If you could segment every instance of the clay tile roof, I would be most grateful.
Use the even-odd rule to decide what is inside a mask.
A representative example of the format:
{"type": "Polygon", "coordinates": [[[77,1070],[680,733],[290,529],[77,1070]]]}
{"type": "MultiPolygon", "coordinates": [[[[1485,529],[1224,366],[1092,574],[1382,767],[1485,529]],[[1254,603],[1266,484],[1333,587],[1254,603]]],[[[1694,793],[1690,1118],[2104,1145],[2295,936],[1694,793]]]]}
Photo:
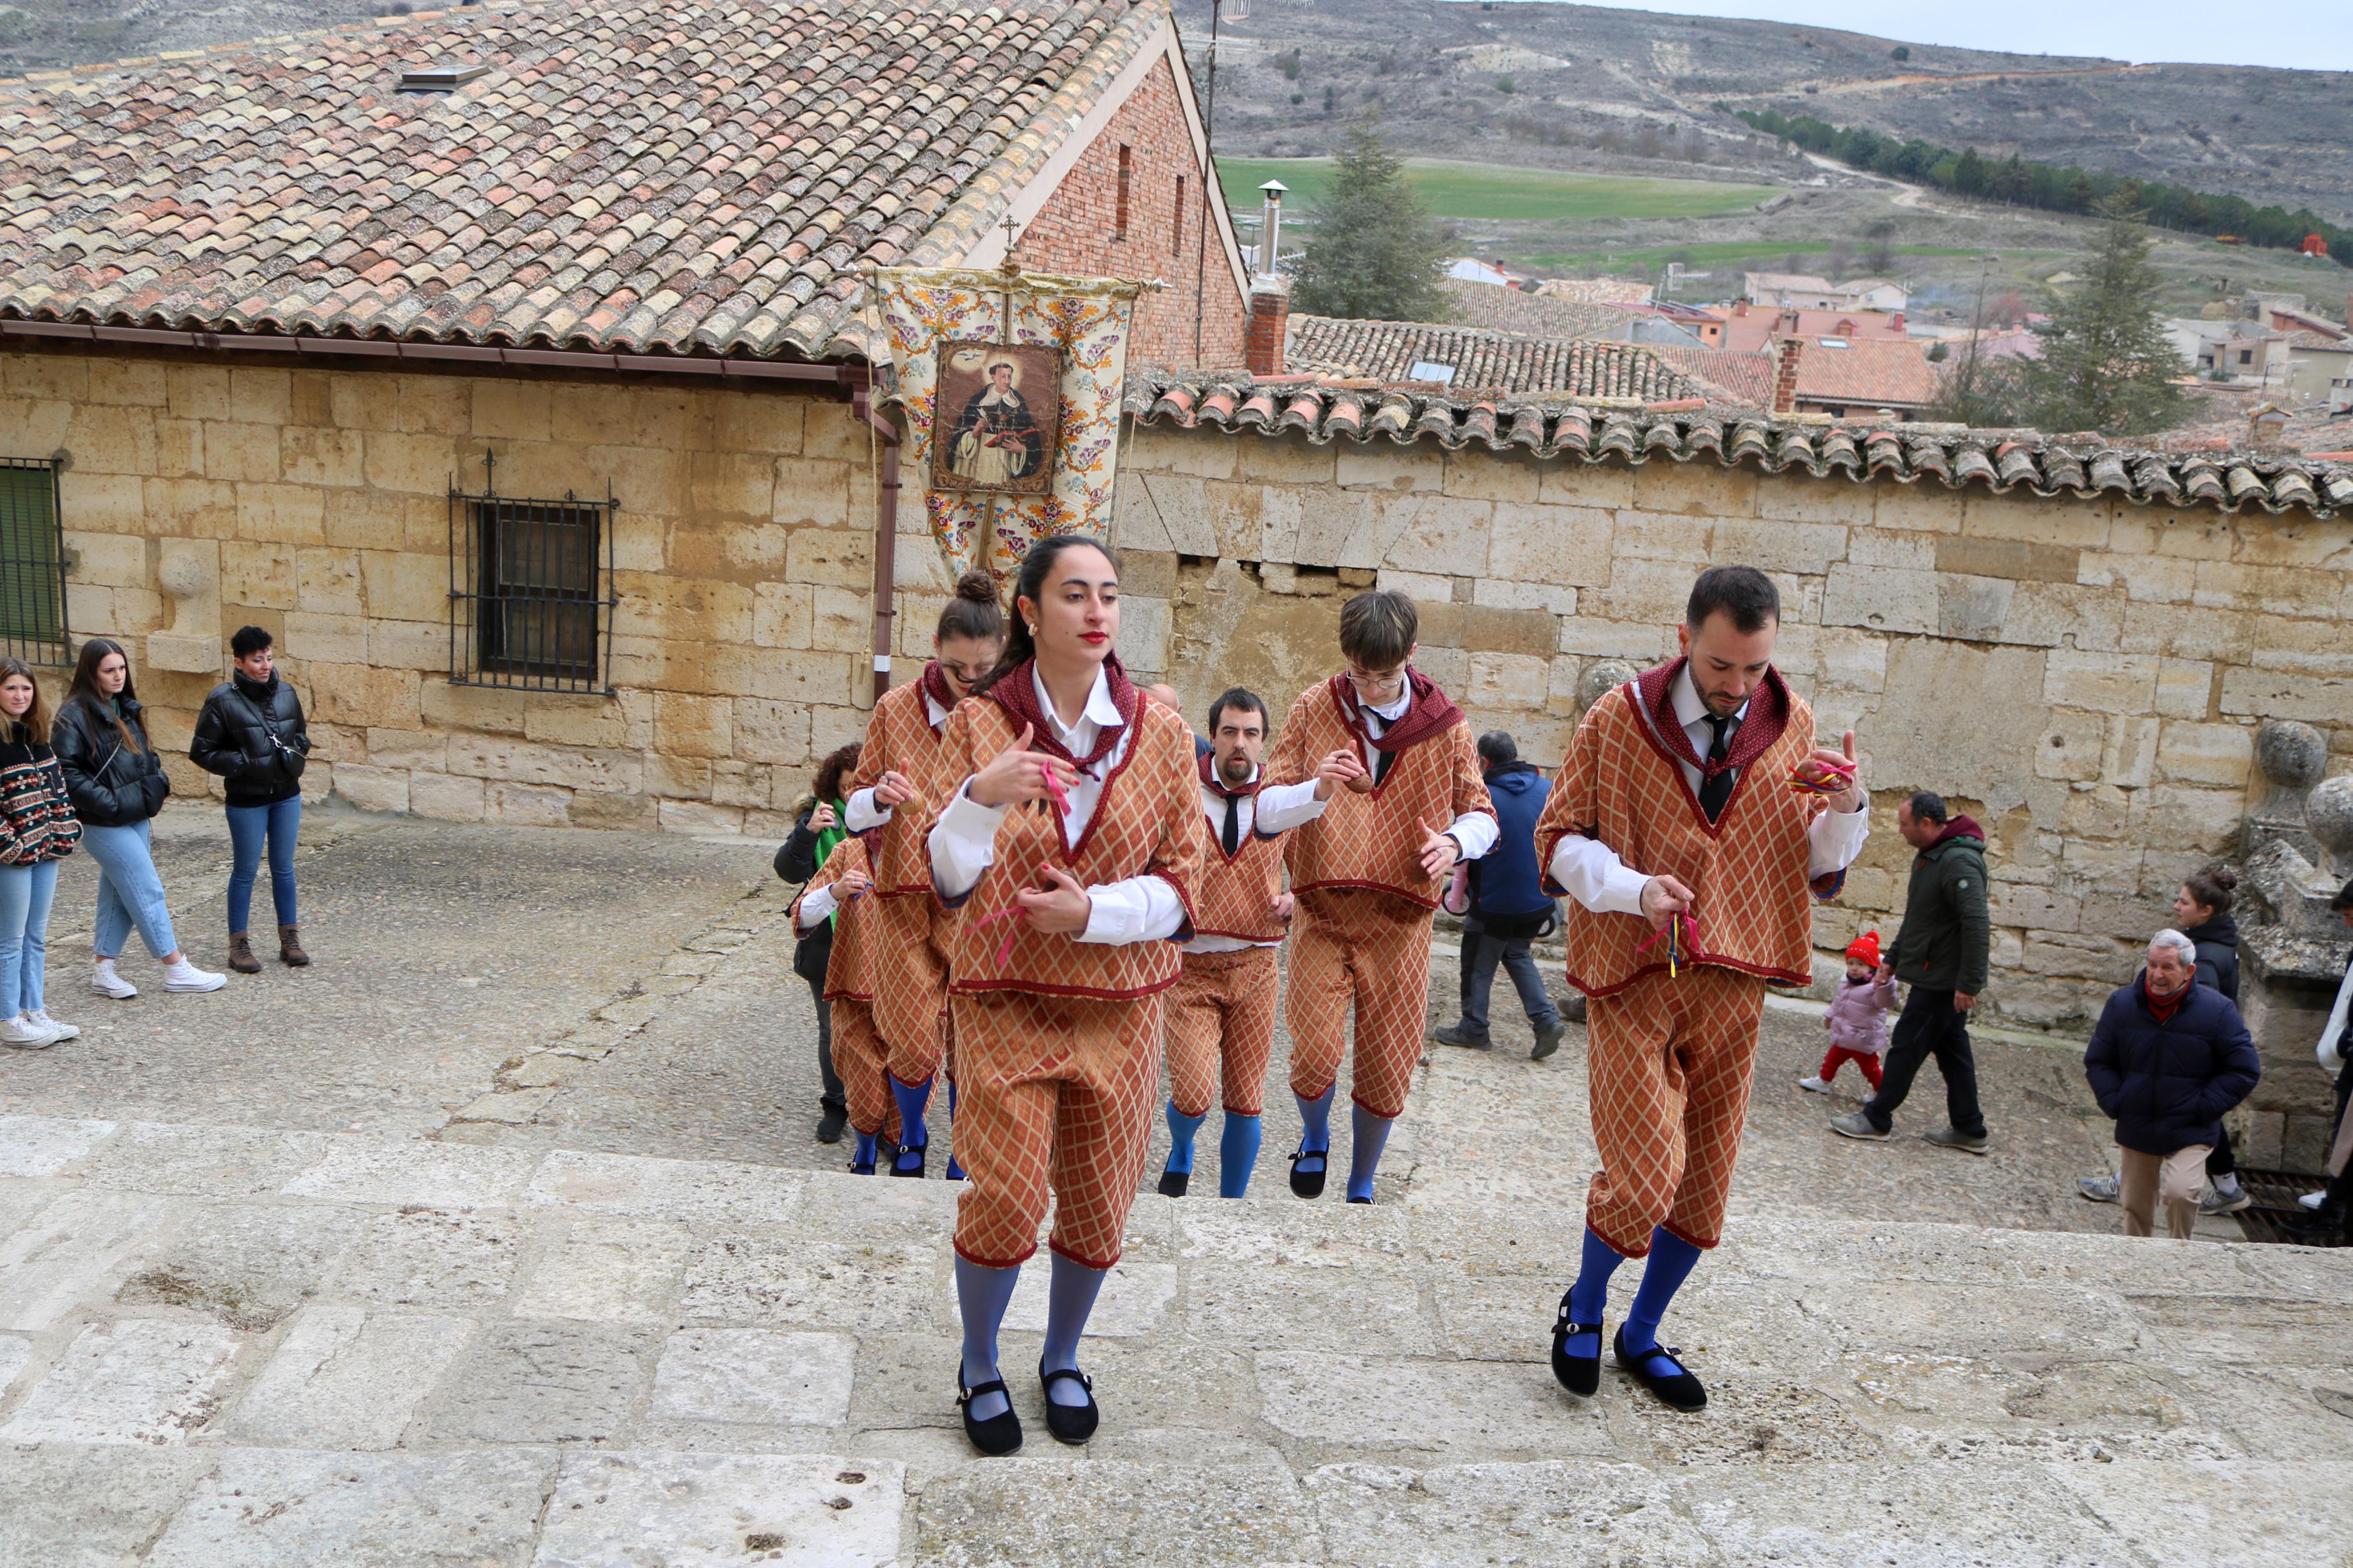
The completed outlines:
{"type": "Polygon", "coordinates": [[[1653,351],[1685,373],[1716,389],[1722,395],[1710,400],[1764,408],[1770,406],[1774,386],[1774,363],[1767,353],[1706,346],[1661,345],[1653,351]]]}
{"type": "Polygon", "coordinates": [[[1542,393],[1655,401],[1689,397],[1698,390],[1691,381],[1645,346],[1586,339],[1524,335],[1440,324],[1350,320],[1295,314],[1289,319],[1286,361],[1293,370],[1390,383],[1409,381],[1413,364],[1423,362],[1453,366],[1451,392],[1542,393]]]}
{"type": "Polygon", "coordinates": [[[1440,279],[1440,287],[1454,302],[1451,314],[1460,325],[1506,332],[1551,337],[1600,337],[1615,332],[1643,311],[1620,302],[1582,300],[1454,279],[1440,279]]]}
{"type": "Polygon", "coordinates": [[[1313,444],[1383,438],[1405,446],[1428,438],[1451,451],[1472,447],[1588,463],[1700,462],[1868,481],[1878,479],[2088,500],[2114,496],[2139,503],[2277,513],[2300,509],[2319,519],[2353,513],[2353,467],[2293,456],[2227,450],[2175,453],[2109,445],[2096,437],[1805,416],[1779,419],[1736,408],[1645,407],[1632,400],[1554,396],[1461,397],[1404,387],[1339,384],[1301,374],[1256,383],[1248,374],[1144,368],[1128,377],[1124,410],[1139,424],[1278,435],[1297,431],[1313,444]]]}
{"type": "Polygon", "coordinates": [[[1919,407],[1936,401],[1938,378],[1919,342],[1857,338],[1847,340],[1844,347],[1828,346],[1818,337],[1807,343],[1798,363],[1797,395],[1801,399],[1876,406],[1919,407]]]}
{"type": "Polygon", "coordinates": [[[1160,0],[905,0],[744,5],[733,0],[494,0],[490,4],[87,72],[48,72],[0,89],[0,316],[121,326],[339,335],[611,351],[839,358],[862,352],[858,272],[870,265],[953,263],[984,236],[1168,15],[1160,0]],[[491,72],[448,94],[398,93],[400,73],[447,61],[488,63],[491,72]]]}

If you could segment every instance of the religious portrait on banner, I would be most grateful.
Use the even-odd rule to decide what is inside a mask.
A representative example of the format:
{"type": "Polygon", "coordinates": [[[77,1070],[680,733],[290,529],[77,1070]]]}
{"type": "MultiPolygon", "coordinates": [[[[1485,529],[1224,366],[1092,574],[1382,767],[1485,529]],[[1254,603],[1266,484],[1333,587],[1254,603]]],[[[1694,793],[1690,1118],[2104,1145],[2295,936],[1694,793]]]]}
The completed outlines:
{"type": "Polygon", "coordinates": [[[943,347],[934,409],[954,416],[932,446],[932,489],[983,491],[1012,495],[1043,495],[1050,492],[1060,432],[1060,356],[1050,349],[1034,345],[986,343],[943,347]]]}

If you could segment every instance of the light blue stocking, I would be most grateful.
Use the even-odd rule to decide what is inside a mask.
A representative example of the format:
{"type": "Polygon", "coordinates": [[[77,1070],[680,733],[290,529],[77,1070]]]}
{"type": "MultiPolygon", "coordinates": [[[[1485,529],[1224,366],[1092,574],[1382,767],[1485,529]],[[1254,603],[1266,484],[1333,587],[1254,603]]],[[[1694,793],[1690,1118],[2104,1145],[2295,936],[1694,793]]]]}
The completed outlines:
{"type": "Polygon", "coordinates": [[[1302,1150],[1311,1158],[1301,1160],[1297,1168],[1303,1173],[1314,1173],[1324,1170],[1324,1160],[1316,1157],[1328,1153],[1330,1144],[1329,1114],[1337,1081],[1314,1100],[1293,1095],[1303,1120],[1302,1150]]]}
{"type": "Polygon", "coordinates": [[[902,1130],[900,1141],[901,1157],[894,1164],[899,1169],[913,1169],[928,1145],[928,1133],[924,1119],[934,1083],[933,1077],[913,1087],[903,1084],[894,1077],[888,1077],[889,1085],[901,1114],[902,1130]]]}
{"type": "Polygon", "coordinates": [[[1662,1227],[1654,1228],[1651,1249],[1633,1303],[1623,1326],[1624,1341],[1629,1352],[1646,1351],[1658,1344],[1657,1331],[1666,1310],[1701,1257],[1701,1249],[1662,1227]]]}
{"type": "MultiPolygon", "coordinates": [[[[954,1264],[963,1330],[962,1373],[966,1388],[999,1379],[997,1340],[1001,1323],[1018,1279],[1020,1268],[993,1268],[975,1264],[958,1256],[954,1264]]],[[[976,1420],[986,1420],[1010,1408],[1004,1395],[992,1393],[970,1403],[969,1411],[976,1420]]]]}
{"type": "Polygon", "coordinates": [[[1220,1144],[1220,1197],[1240,1198],[1246,1195],[1261,1146],[1262,1132],[1261,1117],[1226,1112],[1220,1144]]]}
{"type": "MultiPolygon", "coordinates": [[[[1087,1268],[1057,1252],[1051,1258],[1049,1309],[1040,1363],[1042,1371],[1078,1370],[1078,1349],[1088,1320],[1108,1270],[1087,1268]]],[[[1048,1395],[1056,1404],[1083,1407],[1091,1397],[1082,1386],[1067,1379],[1054,1383],[1048,1395]]]]}
{"type": "Polygon", "coordinates": [[[1375,1175],[1394,1121],[1377,1116],[1352,1103],[1352,1161],[1345,1195],[1351,1200],[1371,1201],[1375,1175]]]}
{"type": "MultiPolygon", "coordinates": [[[[1580,1272],[1567,1293],[1571,1318],[1580,1323],[1600,1324],[1606,1311],[1609,1285],[1613,1274],[1625,1259],[1621,1254],[1588,1227],[1584,1234],[1580,1272]]],[[[1579,1357],[1598,1357],[1600,1352],[1600,1336],[1597,1333],[1571,1335],[1564,1347],[1567,1354],[1579,1357]]]]}
{"type": "Polygon", "coordinates": [[[1172,1100],[1166,1108],[1166,1119],[1171,1133],[1171,1149],[1166,1168],[1169,1173],[1190,1173],[1194,1168],[1196,1135],[1206,1120],[1206,1115],[1188,1116],[1179,1111],[1172,1100]]]}

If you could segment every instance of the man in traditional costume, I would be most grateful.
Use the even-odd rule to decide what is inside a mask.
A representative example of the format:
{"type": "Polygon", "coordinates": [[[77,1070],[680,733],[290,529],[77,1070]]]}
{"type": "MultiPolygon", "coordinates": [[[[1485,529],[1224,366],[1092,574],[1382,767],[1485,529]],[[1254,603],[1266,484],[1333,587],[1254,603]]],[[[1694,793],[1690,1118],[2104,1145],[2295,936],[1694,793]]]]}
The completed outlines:
{"type": "Polygon", "coordinates": [[[1302,1140],[1292,1160],[1291,1186],[1303,1199],[1321,1196],[1330,1150],[1329,1115],[1353,1007],[1352,1145],[1347,1202],[1370,1204],[1379,1159],[1419,1063],[1427,1021],[1430,948],[1435,912],[1447,877],[1458,862],[1486,855],[1498,840],[1497,824],[1463,715],[1433,681],[1410,667],[1418,644],[1418,617],[1411,600],[1399,592],[1360,593],[1342,606],[1339,633],[1345,672],[1307,689],[1294,701],[1267,773],[1277,785],[1310,779],[1335,750],[1362,758],[1363,768],[1317,818],[1294,830],[1285,855],[1297,907],[1286,1012],[1293,1041],[1291,1083],[1303,1120],[1302,1140]]]}
{"type": "Polygon", "coordinates": [[[1337,750],[1323,760],[1315,776],[1287,786],[1265,786],[1261,773],[1268,715],[1262,699],[1239,687],[1220,695],[1208,712],[1211,752],[1198,757],[1201,803],[1211,843],[1196,905],[1195,938],[1183,946],[1183,971],[1168,996],[1166,1047],[1170,1089],[1166,1113],[1172,1146],[1157,1191],[1167,1196],[1185,1196],[1194,1165],[1195,1140],[1215,1097],[1223,1104],[1219,1189],[1223,1198],[1245,1196],[1261,1144],[1263,1094],[1280,989],[1277,952],[1292,914],[1292,896],[1282,891],[1282,837],[1288,830],[1320,816],[1336,786],[1366,770],[1350,751],[1337,750]]]}
{"type": "Polygon", "coordinates": [[[1043,459],[1043,438],[1022,395],[1013,386],[1014,366],[1000,360],[988,366],[989,385],[968,399],[950,434],[951,468],[957,473],[982,485],[1002,486],[1035,472],[1043,459]]]}
{"type": "Polygon", "coordinates": [[[1568,980],[1588,997],[1589,1101],[1601,1166],[1590,1182],[1581,1271],[1562,1300],[1552,1342],[1555,1375],[1579,1396],[1596,1393],[1609,1278],[1624,1258],[1649,1257],[1633,1307],[1614,1340],[1614,1356],[1630,1375],[1674,1409],[1702,1408],[1704,1386],[1656,1337],[1664,1310],[1703,1251],[1717,1245],[1755,1066],[1766,984],[1811,984],[1811,899],[1834,897],[1867,836],[1867,803],[1848,731],[1841,751],[1815,747],[1812,711],[1770,664],[1780,607],[1771,579],[1746,566],[1715,566],[1697,578],[1679,635],[1683,656],[1602,697],[1582,719],[1535,832],[1552,891],[1567,896],[1568,980]]]}
{"type": "MultiPolygon", "coordinates": [[[[945,917],[936,910],[923,833],[952,780],[941,780],[942,732],[952,710],[995,665],[1004,643],[1004,621],[995,585],[987,574],[967,573],[940,614],[934,635],[935,653],[916,682],[886,691],[876,702],[845,803],[845,826],[871,840],[882,931],[874,940],[889,959],[877,966],[874,1022],[888,1055],[888,1085],[900,1110],[901,1140],[890,1155],[890,1174],[919,1179],[925,1174],[928,1145],[927,1110],[949,1044],[945,917]]],[[[877,1152],[861,1143],[858,1159],[871,1169],[877,1152]]],[[[945,1173],[955,1180],[962,1174],[952,1157],[945,1173]]],[[[954,1072],[948,1068],[951,1110],[955,1102],[954,1072]]]]}

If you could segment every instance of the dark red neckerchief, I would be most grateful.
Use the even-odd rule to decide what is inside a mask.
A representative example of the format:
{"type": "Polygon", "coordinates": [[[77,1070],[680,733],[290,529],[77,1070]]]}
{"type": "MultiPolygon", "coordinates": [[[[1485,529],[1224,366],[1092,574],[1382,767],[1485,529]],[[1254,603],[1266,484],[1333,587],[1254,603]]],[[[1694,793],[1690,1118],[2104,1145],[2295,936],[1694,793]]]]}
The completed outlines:
{"type": "Polygon", "coordinates": [[[1407,711],[1377,736],[1368,735],[1361,706],[1352,682],[1345,674],[1332,676],[1328,684],[1345,727],[1362,743],[1369,743],[1376,751],[1396,754],[1464,721],[1461,711],[1434,681],[1409,668],[1408,678],[1410,699],[1407,711]]]}
{"type": "Polygon", "coordinates": [[[1261,791],[1264,778],[1264,769],[1261,767],[1251,781],[1242,785],[1228,787],[1219,775],[1214,752],[1201,753],[1197,762],[1200,783],[1222,798],[1251,798],[1261,791]]]}
{"type": "Polygon", "coordinates": [[[1033,675],[1035,659],[1027,660],[993,681],[985,695],[1004,708],[1017,728],[1027,724],[1032,731],[1031,748],[1063,759],[1079,767],[1090,768],[1111,753],[1124,736],[1135,729],[1143,696],[1127,677],[1116,655],[1107,655],[1103,668],[1110,695],[1121,716],[1121,724],[1100,726],[1095,746],[1087,757],[1076,757],[1055,738],[1047,717],[1039,709],[1033,675]]]}
{"type": "MultiPolygon", "coordinates": [[[[924,694],[945,713],[952,713],[960,700],[949,687],[938,659],[932,659],[924,665],[920,681],[924,694]]],[[[944,723],[944,718],[933,726],[936,729],[944,723]]]]}
{"type": "Polygon", "coordinates": [[[1704,780],[1715,773],[1748,766],[1778,741],[1787,727],[1791,707],[1790,693],[1778,670],[1768,666],[1757,689],[1751,696],[1744,717],[1735,731],[1725,761],[1712,763],[1697,754],[1674,707],[1672,693],[1674,680],[1689,662],[1687,657],[1680,657],[1667,664],[1641,673],[1636,681],[1640,700],[1663,745],[1683,763],[1698,770],[1704,780]]]}
{"type": "Polygon", "coordinates": [[[2189,997],[2191,988],[2187,984],[2179,992],[2168,997],[2159,997],[2150,989],[2145,971],[2140,981],[2145,1004],[2158,1022],[2164,1023],[2178,1012],[2189,997]]]}

